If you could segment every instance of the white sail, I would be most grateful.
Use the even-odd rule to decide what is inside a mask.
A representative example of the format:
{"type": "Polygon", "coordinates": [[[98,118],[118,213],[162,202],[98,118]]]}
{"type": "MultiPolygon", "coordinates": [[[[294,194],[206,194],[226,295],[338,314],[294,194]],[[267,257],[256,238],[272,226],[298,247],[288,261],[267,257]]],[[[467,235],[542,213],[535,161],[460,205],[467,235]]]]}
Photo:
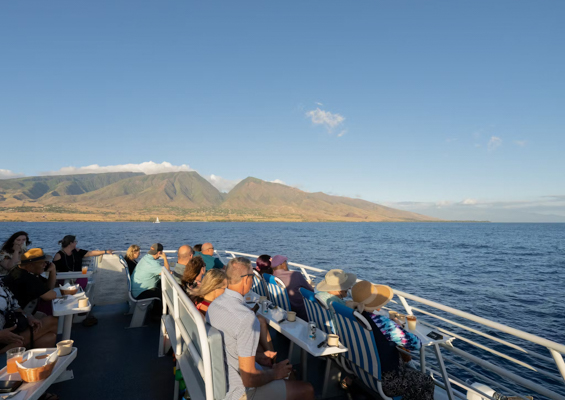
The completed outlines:
{"type": "Polygon", "coordinates": [[[154,223],[160,223],[159,218],[157,217],[154,223]]]}

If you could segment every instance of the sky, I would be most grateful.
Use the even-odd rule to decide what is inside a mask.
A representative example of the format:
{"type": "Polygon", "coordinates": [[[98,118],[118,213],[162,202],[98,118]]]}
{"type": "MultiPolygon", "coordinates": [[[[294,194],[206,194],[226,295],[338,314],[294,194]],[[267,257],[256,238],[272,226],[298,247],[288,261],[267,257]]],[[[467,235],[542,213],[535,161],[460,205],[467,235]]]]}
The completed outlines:
{"type": "Polygon", "coordinates": [[[225,192],[247,176],[283,183],[307,191],[349,196],[442,218],[486,220],[506,222],[565,222],[565,51],[564,2],[511,0],[443,1],[213,1],[58,1],[0,1],[0,133],[2,140],[0,179],[24,176],[130,170],[152,173],[194,169],[225,192]]]}

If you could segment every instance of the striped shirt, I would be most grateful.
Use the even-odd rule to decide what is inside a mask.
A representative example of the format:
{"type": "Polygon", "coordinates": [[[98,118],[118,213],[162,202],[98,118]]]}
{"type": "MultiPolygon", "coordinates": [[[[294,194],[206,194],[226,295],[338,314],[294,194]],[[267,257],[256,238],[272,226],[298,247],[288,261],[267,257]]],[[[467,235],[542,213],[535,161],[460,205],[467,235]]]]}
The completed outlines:
{"type": "Polygon", "coordinates": [[[260,333],[260,325],[258,320],[254,313],[244,305],[244,299],[242,295],[227,288],[224,293],[212,302],[206,314],[206,319],[208,323],[219,331],[222,335],[224,343],[225,358],[228,368],[228,392],[224,400],[237,400],[247,392],[239,373],[239,357],[251,357],[256,355],[260,333]]]}

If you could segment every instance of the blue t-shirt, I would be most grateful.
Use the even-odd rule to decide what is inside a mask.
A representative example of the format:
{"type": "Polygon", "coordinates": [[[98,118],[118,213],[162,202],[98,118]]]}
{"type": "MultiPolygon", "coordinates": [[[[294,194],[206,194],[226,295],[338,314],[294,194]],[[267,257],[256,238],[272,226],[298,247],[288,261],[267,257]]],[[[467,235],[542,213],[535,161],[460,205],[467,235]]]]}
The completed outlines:
{"type": "Polygon", "coordinates": [[[133,297],[136,297],[146,290],[155,288],[160,280],[160,276],[162,267],[158,261],[154,259],[152,255],[147,254],[140,260],[135,269],[131,278],[132,282],[132,287],[131,292],[133,297]]]}
{"type": "Polygon", "coordinates": [[[202,258],[205,263],[206,267],[206,271],[208,271],[212,269],[213,268],[220,268],[220,269],[224,268],[224,265],[219,259],[209,255],[202,254],[202,253],[198,251],[194,253],[195,258],[197,256],[202,258]]]}

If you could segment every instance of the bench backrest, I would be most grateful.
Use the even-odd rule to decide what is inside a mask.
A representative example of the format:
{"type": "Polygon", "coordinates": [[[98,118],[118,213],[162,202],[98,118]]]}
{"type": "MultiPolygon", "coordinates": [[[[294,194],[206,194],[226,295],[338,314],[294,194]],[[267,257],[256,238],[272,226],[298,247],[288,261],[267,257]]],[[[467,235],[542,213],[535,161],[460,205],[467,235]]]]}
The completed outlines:
{"type": "Polygon", "coordinates": [[[265,273],[263,277],[267,286],[267,290],[271,301],[274,305],[279,307],[289,312],[291,309],[289,297],[285,286],[283,282],[279,279],[269,274],[265,273]]]}
{"type": "MultiPolygon", "coordinates": [[[[201,315],[187,295],[169,272],[163,267],[161,275],[164,314],[168,314],[174,318],[176,341],[175,355],[188,355],[192,365],[191,369],[183,370],[183,362],[179,363],[183,374],[191,374],[191,382],[197,382],[199,387],[197,393],[204,393],[205,400],[221,400],[225,398],[227,388],[223,341],[221,335],[216,329],[205,323],[201,315]]],[[[190,395],[192,399],[197,400],[198,396],[190,395]]],[[[187,390],[191,393],[191,388],[187,383],[187,390]]],[[[188,382],[189,378],[184,380],[188,382]]]]}
{"type": "Polygon", "coordinates": [[[268,297],[267,288],[266,290],[266,285],[260,273],[255,270],[253,270],[254,274],[253,281],[252,290],[260,296],[264,296],[268,297]]]}
{"type": "Polygon", "coordinates": [[[303,296],[308,320],[316,324],[317,328],[321,330],[327,334],[331,334],[335,333],[332,318],[332,312],[321,305],[313,292],[303,288],[298,289],[303,296]]]}

